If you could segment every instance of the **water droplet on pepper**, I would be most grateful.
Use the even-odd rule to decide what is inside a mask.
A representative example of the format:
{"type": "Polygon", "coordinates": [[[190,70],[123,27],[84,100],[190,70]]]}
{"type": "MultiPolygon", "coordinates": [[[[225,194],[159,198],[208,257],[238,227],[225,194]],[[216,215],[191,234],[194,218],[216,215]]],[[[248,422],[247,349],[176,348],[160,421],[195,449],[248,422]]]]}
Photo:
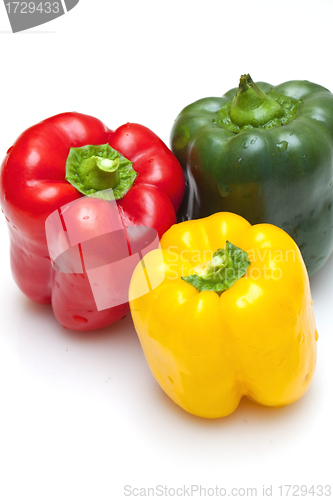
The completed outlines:
{"type": "Polygon", "coordinates": [[[277,144],[277,146],[281,152],[283,152],[287,150],[288,146],[288,142],[286,141],[281,141],[281,142],[277,144]]]}
{"type": "Polygon", "coordinates": [[[86,318],[78,315],[74,315],[73,318],[73,320],[79,323],[86,323],[89,321],[86,318]]]}
{"type": "Polygon", "coordinates": [[[222,184],[218,186],[219,191],[222,197],[228,197],[231,193],[231,189],[226,184],[222,184]]]}

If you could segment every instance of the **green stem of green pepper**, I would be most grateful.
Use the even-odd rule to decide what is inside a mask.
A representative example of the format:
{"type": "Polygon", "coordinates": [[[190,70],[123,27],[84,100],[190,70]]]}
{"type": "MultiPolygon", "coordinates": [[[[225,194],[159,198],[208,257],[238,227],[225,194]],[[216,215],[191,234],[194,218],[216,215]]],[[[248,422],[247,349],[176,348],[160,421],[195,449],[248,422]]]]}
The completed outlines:
{"type": "Polygon", "coordinates": [[[249,74],[241,76],[238,91],[232,101],[230,109],[230,118],[235,124],[241,127],[248,125],[255,127],[262,126],[269,122],[271,119],[282,117],[284,113],[284,109],[276,100],[262,92],[259,88],[253,81],[249,74]]]}

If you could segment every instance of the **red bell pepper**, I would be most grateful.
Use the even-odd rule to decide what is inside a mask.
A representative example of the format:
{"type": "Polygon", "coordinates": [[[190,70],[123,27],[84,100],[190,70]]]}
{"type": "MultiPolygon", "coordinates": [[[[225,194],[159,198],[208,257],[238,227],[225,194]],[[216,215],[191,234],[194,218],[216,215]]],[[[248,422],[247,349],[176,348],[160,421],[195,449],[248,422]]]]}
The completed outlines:
{"type": "Polygon", "coordinates": [[[152,227],[160,236],[176,222],[176,212],[179,207],[184,191],[184,180],[182,170],[177,160],[163,142],[150,130],[142,125],[128,123],[112,131],[96,118],[78,113],[65,113],[47,119],[25,131],[8,151],[1,168],[1,206],[9,227],[11,247],[11,265],[14,278],[22,292],[33,301],[43,304],[52,303],[54,313],[59,322],[66,328],[83,331],[107,326],[125,316],[129,308],[127,303],[100,311],[97,310],[93,295],[85,273],[71,274],[57,272],[52,267],[48,251],[45,232],[45,221],[50,214],[64,205],[85,195],[113,187],[123,226],[139,225],[152,227]]]}

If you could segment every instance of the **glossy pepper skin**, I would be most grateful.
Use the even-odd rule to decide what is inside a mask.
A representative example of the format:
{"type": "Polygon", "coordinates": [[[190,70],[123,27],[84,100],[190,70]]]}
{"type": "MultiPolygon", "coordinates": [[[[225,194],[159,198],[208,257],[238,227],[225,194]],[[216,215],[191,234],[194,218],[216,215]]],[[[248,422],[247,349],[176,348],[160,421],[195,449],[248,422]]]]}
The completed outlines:
{"type": "Polygon", "coordinates": [[[292,239],[281,229],[269,224],[251,225],[240,216],[229,213],[217,213],[207,218],[181,223],[170,228],[162,237],[163,263],[162,267],[156,250],[143,258],[150,277],[166,272],[162,283],[148,294],[135,299],[136,290],[140,288],[140,274],[135,269],[130,288],[130,304],[132,317],[147,361],[156,380],[172,400],[188,412],[205,418],[215,418],[229,415],[236,409],[242,396],[266,406],[279,407],[294,402],[302,396],[309,386],[315,369],[317,335],[307,272],[298,248],[292,239]],[[221,295],[213,291],[200,291],[181,278],[192,274],[212,252],[225,246],[227,240],[246,252],[251,263],[245,274],[221,295]]]}
{"type": "MultiPolygon", "coordinates": [[[[183,173],[177,160],[161,140],[151,131],[142,125],[128,123],[113,131],[96,118],[78,113],[65,113],[50,118],[26,130],[8,151],[1,168],[1,207],[9,226],[11,249],[11,265],[14,278],[19,287],[26,296],[37,303],[52,305],[55,316],[64,327],[76,330],[90,330],[108,325],[123,317],[128,311],[128,303],[101,311],[97,310],[86,274],[68,274],[57,272],[51,266],[45,235],[45,221],[50,214],[62,206],[84,195],[65,179],[65,168],[70,149],[84,146],[109,144],[132,162],[137,176],[132,186],[124,196],[117,201],[119,212],[124,226],[143,225],[154,228],[160,236],[176,221],[175,213],[182,199],[184,188],[183,173]]],[[[106,214],[96,213],[91,218],[101,221],[106,214]]],[[[76,224],[83,224],[79,213],[76,224]]],[[[88,205],[91,200],[86,198],[88,205]]]]}
{"type": "Polygon", "coordinates": [[[198,100],[183,109],[176,120],[171,133],[172,150],[183,167],[188,185],[179,215],[179,220],[196,219],[221,211],[229,211],[243,216],[253,224],[268,222],[282,228],[295,240],[301,250],[309,275],[313,274],[325,263],[333,248],[333,94],[324,87],[305,81],[290,81],[274,87],[270,84],[261,82],[254,84],[249,75],[243,75],[239,89],[234,88],[221,97],[211,97],[198,100]]]}

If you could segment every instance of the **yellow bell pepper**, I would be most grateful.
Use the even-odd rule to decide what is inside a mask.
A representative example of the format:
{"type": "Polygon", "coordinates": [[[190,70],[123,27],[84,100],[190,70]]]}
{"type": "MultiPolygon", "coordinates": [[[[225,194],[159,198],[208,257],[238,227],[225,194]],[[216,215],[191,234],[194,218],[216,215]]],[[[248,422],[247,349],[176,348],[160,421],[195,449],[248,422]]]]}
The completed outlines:
{"type": "Polygon", "coordinates": [[[280,407],[298,400],[309,387],[315,368],[317,335],[307,272],[298,247],[284,231],[270,224],[251,225],[242,217],[229,213],[218,213],[204,219],[188,221],[172,226],[162,237],[161,250],[154,250],[143,258],[144,273],[139,264],[134,272],[130,287],[130,305],[133,321],[149,366],[158,383],[174,402],[189,412],[202,417],[215,418],[229,415],[236,409],[243,395],[265,406],[280,407]],[[150,284],[150,292],[143,294],[145,278],[150,284]]]}

